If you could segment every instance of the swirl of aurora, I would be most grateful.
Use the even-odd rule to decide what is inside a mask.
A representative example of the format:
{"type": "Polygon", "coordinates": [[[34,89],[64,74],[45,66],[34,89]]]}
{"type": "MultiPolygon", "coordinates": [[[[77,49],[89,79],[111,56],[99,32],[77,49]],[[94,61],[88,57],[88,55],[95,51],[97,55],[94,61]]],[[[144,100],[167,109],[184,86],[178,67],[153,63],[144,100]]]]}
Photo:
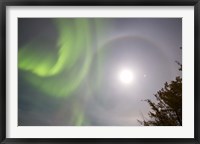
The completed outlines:
{"type": "MultiPolygon", "coordinates": [[[[179,67],[175,61],[182,63],[182,53],[179,47],[182,46],[182,18],[122,18],[118,17],[112,18],[104,17],[90,18],[92,17],[40,18],[18,18],[18,119],[18,126],[71,126],[62,133],[64,137],[68,137],[71,131],[72,126],[101,126],[105,127],[110,126],[139,126],[138,120],[142,120],[142,118],[149,118],[148,113],[152,110],[144,100],[156,100],[154,94],[162,88],[166,82],[170,82],[178,76],[182,77],[182,71],[177,70],[179,67]]],[[[58,131],[52,131],[52,133],[58,133],[58,131]]]]}
{"type": "Polygon", "coordinates": [[[63,97],[69,96],[81,83],[84,78],[88,72],[90,65],[92,57],[91,50],[91,38],[89,22],[87,19],[77,19],[69,20],[60,18],[53,21],[57,29],[58,35],[57,42],[53,51],[46,50],[51,46],[49,41],[42,41],[38,38],[35,39],[21,47],[20,48],[18,54],[18,65],[19,69],[23,71],[25,79],[33,85],[45,93],[52,96],[63,97]]]}

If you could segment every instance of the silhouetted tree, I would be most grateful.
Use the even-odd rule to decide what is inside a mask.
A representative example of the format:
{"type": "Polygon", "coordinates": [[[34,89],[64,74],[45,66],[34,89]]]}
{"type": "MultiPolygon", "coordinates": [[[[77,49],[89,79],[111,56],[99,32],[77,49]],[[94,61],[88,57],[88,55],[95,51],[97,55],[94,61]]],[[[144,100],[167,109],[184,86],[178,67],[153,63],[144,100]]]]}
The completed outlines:
{"type": "MultiPolygon", "coordinates": [[[[182,79],[179,75],[174,81],[172,81],[169,83],[166,82],[163,88],[157,92],[154,96],[155,96],[157,101],[156,103],[149,100],[150,99],[144,100],[150,105],[151,109],[151,110],[148,114],[150,118],[150,120],[145,120],[143,117],[143,121],[138,120],[138,121],[141,125],[148,126],[181,126],[182,124],[182,79]]],[[[180,67],[179,69],[181,72],[182,68],[182,64],[181,64],[178,62],[177,63],[180,67]]]]}

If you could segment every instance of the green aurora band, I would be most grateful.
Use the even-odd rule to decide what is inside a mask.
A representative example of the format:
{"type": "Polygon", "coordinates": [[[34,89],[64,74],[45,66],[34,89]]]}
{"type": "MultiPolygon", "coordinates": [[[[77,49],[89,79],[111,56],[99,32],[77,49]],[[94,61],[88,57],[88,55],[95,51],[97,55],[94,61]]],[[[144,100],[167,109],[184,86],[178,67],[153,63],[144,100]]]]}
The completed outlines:
{"type": "Polygon", "coordinates": [[[42,47],[48,47],[48,44],[33,42],[28,44],[23,47],[19,49],[18,56],[18,66],[20,70],[26,71],[26,79],[32,84],[41,90],[49,95],[53,96],[62,97],[66,97],[70,95],[80,84],[88,72],[91,62],[92,58],[91,41],[91,32],[89,23],[89,19],[80,18],[71,20],[63,19],[54,19],[56,25],[58,30],[58,35],[59,35],[57,43],[57,55],[54,53],[56,52],[42,47]],[[69,26],[69,21],[72,22],[69,26]]]}
{"type": "MultiPolygon", "coordinates": [[[[19,48],[18,55],[18,67],[21,72],[23,72],[23,77],[31,84],[36,88],[48,95],[57,98],[67,98],[73,96],[73,92],[79,87],[84,79],[87,79],[87,75],[90,75],[91,64],[95,65],[95,71],[97,75],[96,81],[90,79],[92,84],[89,86],[86,85],[87,93],[85,94],[85,98],[90,97],[94,91],[98,89],[101,80],[101,76],[100,72],[102,69],[102,54],[98,55],[99,51],[94,52],[94,48],[99,48],[100,46],[98,39],[106,30],[105,26],[106,24],[104,20],[99,19],[95,19],[91,20],[86,18],[76,18],[72,19],[68,18],[56,18],[51,20],[55,24],[58,36],[56,44],[52,45],[52,43],[48,41],[50,40],[44,41],[38,38],[32,39],[32,41],[19,48]],[[95,57],[95,62],[93,58],[93,57],[95,57]],[[95,38],[95,43],[93,42],[95,38]]],[[[71,113],[71,118],[70,125],[80,126],[83,125],[89,125],[89,122],[85,116],[83,106],[76,102],[74,102],[72,106],[71,113]]]]}

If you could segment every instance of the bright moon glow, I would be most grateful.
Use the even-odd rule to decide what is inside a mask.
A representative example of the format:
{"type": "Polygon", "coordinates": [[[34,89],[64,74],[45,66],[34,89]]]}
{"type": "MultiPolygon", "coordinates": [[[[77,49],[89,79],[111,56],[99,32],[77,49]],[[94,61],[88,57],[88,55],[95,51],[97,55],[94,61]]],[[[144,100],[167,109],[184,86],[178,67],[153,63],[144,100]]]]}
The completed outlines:
{"type": "Polygon", "coordinates": [[[124,69],[120,71],[119,76],[119,80],[124,84],[131,84],[132,83],[134,78],[133,73],[131,70],[127,69],[124,69]]]}

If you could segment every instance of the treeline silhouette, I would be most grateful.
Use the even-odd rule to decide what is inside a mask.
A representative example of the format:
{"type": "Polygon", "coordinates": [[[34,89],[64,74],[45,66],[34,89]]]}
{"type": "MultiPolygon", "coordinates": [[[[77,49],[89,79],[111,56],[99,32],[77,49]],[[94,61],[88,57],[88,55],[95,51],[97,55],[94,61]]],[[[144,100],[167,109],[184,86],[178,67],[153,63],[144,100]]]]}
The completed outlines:
{"type": "MultiPolygon", "coordinates": [[[[157,102],[153,102],[153,101],[149,99],[145,100],[150,106],[151,110],[148,114],[149,118],[147,121],[147,119],[143,117],[143,120],[138,120],[138,121],[141,125],[148,126],[182,126],[182,78],[179,76],[177,76],[175,80],[170,82],[170,83],[167,82],[163,85],[165,86],[154,95],[156,99],[157,102]]],[[[182,71],[182,64],[177,61],[175,62],[180,66],[179,71],[182,71]]]]}

